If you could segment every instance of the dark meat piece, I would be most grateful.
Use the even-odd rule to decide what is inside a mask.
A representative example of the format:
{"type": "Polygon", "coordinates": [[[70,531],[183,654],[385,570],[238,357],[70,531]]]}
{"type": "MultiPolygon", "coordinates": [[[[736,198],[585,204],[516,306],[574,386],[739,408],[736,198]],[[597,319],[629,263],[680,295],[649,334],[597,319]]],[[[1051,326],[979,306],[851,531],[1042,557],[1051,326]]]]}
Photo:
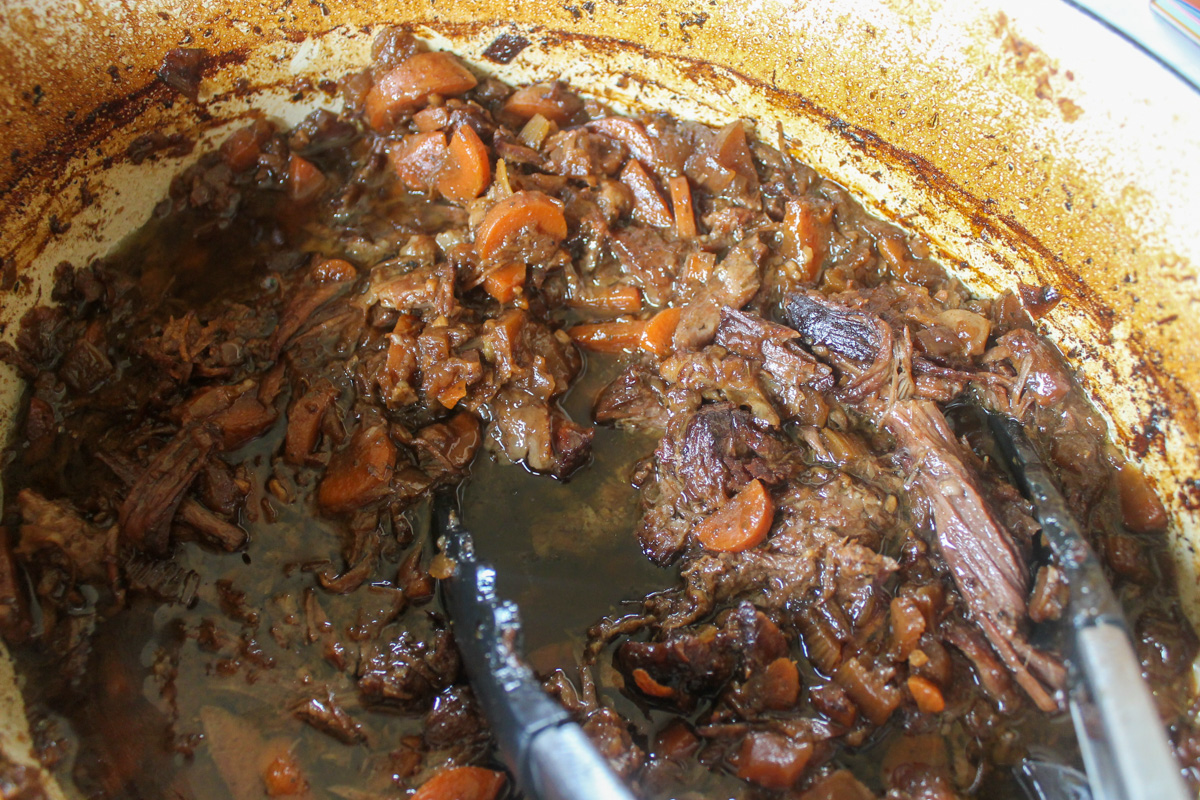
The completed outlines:
{"type": "Polygon", "coordinates": [[[358,687],[365,703],[395,706],[410,712],[425,709],[435,696],[453,684],[460,672],[460,661],[449,630],[436,630],[428,641],[422,641],[406,630],[383,650],[366,661],[358,681],[358,687]]]}
{"type": "Polygon", "coordinates": [[[840,390],[841,395],[849,399],[861,399],[877,389],[888,376],[892,367],[893,329],[880,318],[861,312],[853,311],[813,294],[794,294],[788,297],[784,311],[785,320],[801,334],[810,346],[823,348],[842,360],[836,364],[845,371],[851,371],[850,379],[840,390]]]}
{"type": "Polygon", "coordinates": [[[199,48],[173,48],[166,53],[156,75],[168,86],[188,98],[194,103],[198,101],[199,86],[208,55],[207,49],[199,48]]]}
{"type": "Polygon", "coordinates": [[[725,306],[720,313],[720,321],[713,341],[734,353],[761,361],[765,371],[774,378],[773,384],[779,395],[805,384],[818,391],[827,391],[833,387],[832,372],[828,366],[819,362],[795,343],[799,336],[797,331],[725,306]]]}
{"type": "Polygon", "coordinates": [[[661,641],[640,642],[626,641],[618,650],[616,662],[643,694],[684,707],[691,707],[692,695],[712,693],[734,678],[761,668],[787,653],[787,642],[779,628],[749,602],[742,602],[724,620],[719,627],[705,626],[697,631],[673,630],[661,641]]]}
{"type": "Polygon", "coordinates": [[[740,309],[753,299],[762,285],[761,264],[768,250],[757,234],[752,234],[737,244],[715,267],[702,292],[684,305],[673,339],[674,349],[686,351],[702,347],[711,341],[720,322],[721,308],[740,309]]]}
{"type": "Polygon", "coordinates": [[[303,701],[294,707],[292,712],[294,716],[345,744],[355,744],[366,740],[366,734],[361,725],[350,716],[335,699],[331,691],[323,697],[314,697],[303,701]]]}
{"type": "Polygon", "coordinates": [[[362,526],[356,528],[353,548],[346,559],[351,566],[343,573],[338,575],[331,569],[320,571],[317,577],[323,588],[337,594],[347,594],[359,588],[374,572],[381,554],[382,542],[376,515],[367,514],[362,526]]]}
{"type": "Polygon", "coordinates": [[[770,484],[779,483],[791,470],[785,445],[773,435],[756,427],[749,412],[724,404],[703,405],[693,416],[681,415],[673,419],[655,454],[655,479],[642,485],[642,511],[638,534],[643,551],[657,564],[669,563],[684,546],[687,535],[698,520],[713,511],[756,478],[770,484]]]}
{"type": "Polygon", "coordinates": [[[585,733],[599,752],[608,762],[611,768],[622,778],[626,778],[634,774],[645,762],[645,754],[634,742],[626,723],[616,712],[606,708],[599,708],[588,715],[582,726],[585,733]]]}
{"type": "Polygon", "coordinates": [[[336,115],[325,109],[317,109],[312,112],[293,128],[288,138],[289,150],[305,157],[348,145],[357,138],[358,132],[354,125],[341,119],[336,115]]]}
{"type": "Polygon", "coordinates": [[[1035,286],[1027,284],[1022,281],[1018,285],[1021,303],[1033,319],[1039,319],[1054,309],[1062,299],[1061,293],[1054,287],[1045,285],[1035,286]]]}
{"type": "Polygon", "coordinates": [[[418,456],[418,462],[423,472],[435,481],[451,481],[462,477],[472,461],[482,440],[478,418],[469,412],[461,410],[443,423],[434,423],[421,429],[411,443],[418,456]]]}
{"type": "Polygon", "coordinates": [[[289,299],[277,326],[270,339],[269,352],[276,359],[284,347],[313,317],[319,309],[331,300],[345,292],[356,277],[353,267],[345,261],[334,260],[316,263],[311,270],[307,281],[299,286],[289,299]],[[328,264],[335,264],[335,268],[327,268],[328,264]]]}
{"type": "Polygon", "coordinates": [[[333,456],[318,488],[318,502],[323,511],[334,514],[356,511],[387,496],[397,460],[397,449],[389,437],[387,427],[381,423],[356,430],[347,446],[333,456]]]}
{"type": "Polygon", "coordinates": [[[162,602],[191,606],[195,600],[202,577],[193,570],[183,568],[176,562],[150,558],[134,552],[124,552],[122,556],[121,569],[130,590],[144,592],[162,602]]]}
{"type": "Polygon", "coordinates": [[[479,705],[470,689],[464,686],[451,686],[436,697],[430,710],[425,716],[422,735],[427,745],[433,749],[462,748],[485,744],[488,738],[486,723],[479,705]]]}
{"type": "Polygon", "coordinates": [[[518,389],[504,389],[490,404],[495,419],[488,428],[488,441],[511,461],[522,462],[534,471],[547,473],[562,478],[568,476],[587,461],[590,455],[590,445],[593,431],[580,427],[571,421],[562,410],[518,389]]]}
{"type": "Polygon", "coordinates": [[[593,406],[593,419],[598,423],[614,423],[660,430],[665,430],[668,420],[667,411],[660,399],[666,390],[665,384],[651,368],[639,363],[631,365],[601,390],[593,406]]]}
{"type": "Polygon", "coordinates": [[[200,471],[216,444],[214,437],[203,426],[182,429],[155,457],[133,484],[120,510],[119,518],[122,535],[135,545],[153,554],[160,555],[166,552],[170,525],[187,489],[200,471]]]}
{"type": "Polygon", "coordinates": [[[21,584],[9,539],[9,530],[0,527],[0,635],[13,644],[24,640],[31,626],[24,589],[21,584]]]}
{"type": "Polygon", "coordinates": [[[660,364],[660,374],[671,386],[668,399],[673,411],[681,407],[689,410],[699,405],[702,399],[723,400],[732,405],[749,409],[756,423],[765,428],[776,428],[782,420],[760,381],[761,371],[757,362],[724,352],[721,348],[709,347],[701,351],[671,355],[660,364]]]}
{"type": "Polygon", "coordinates": [[[22,520],[16,554],[27,559],[32,559],[47,551],[61,555],[76,582],[109,585],[116,576],[117,562],[117,532],[115,528],[102,530],[85,521],[65,500],[50,501],[30,489],[22,489],[16,499],[22,520]]]}
{"type": "MultiPolygon", "coordinates": [[[[184,497],[178,506],[177,519],[194,528],[207,541],[231,552],[240,549],[247,541],[247,533],[239,527],[227,521],[193,499],[184,497]]],[[[132,486],[138,477],[137,467],[130,461],[119,454],[101,452],[96,456],[112,469],[119,479],[128,486],[132,486]]],[[[205,464],[206,471],[210,464],[205,464]]]]}
{"type": "Polygon", "coordinates": [[[613,176],[620,170],[626,159],[628,151],[622,143],[608,136],[582,128],[575,128],[552,135],[545,143],[544,148],[547,154],[547,168],[553,173],[566,176],[581,177],[594,175],[613,176]]]}
{"type": "Polygon", "coordinates": [[[996,520],[982,494],[976,478],[964,462],[961,449],[938,408],[928,401],[910,400],[894,403],[883,421],[915,472],[915,486],[931,509],[940,550],[977,623],[1019,683],[1039,707],[1048,711],[1058,708],[1052,692],[1064,685],[1063,667],[1048,656],[1033,649],[1021,633],[1026,617],[1027,571],[1007,531],[996,520]]]}

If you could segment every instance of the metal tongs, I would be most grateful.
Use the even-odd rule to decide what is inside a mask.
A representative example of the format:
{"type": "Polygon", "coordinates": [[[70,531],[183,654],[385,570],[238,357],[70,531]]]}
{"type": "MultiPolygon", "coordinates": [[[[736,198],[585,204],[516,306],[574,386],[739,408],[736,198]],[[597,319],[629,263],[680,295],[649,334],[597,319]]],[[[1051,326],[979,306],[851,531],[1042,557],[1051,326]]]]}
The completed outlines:
{"type": "MultiPolygon", "coordinates": [[[[1021,425],[1011,418],[988,413],[989,424],[1002,455],[1022,491],[1032,503],[1043,532],[1069,585],[1070,665],[1067,696],[1093,800],[1184,800],[1189,797],[1147,684],[1143,680],[1120,606],[1096,557],[1081,534],[1049,472],[1036,453],[1021,425]]],[[[1037,765],[1026,765],[1024,778],[1038,784],[1037,765]]],[[[1049,798],[1038,786],[1034,796],[1049,798]]],[[[1072,797],[1081,787],[1073,787],[1072,797]]]]}
{"type": "Polygon", "coordinates": [[[496,593],[496,570],[477,560],[472,537],[461,523],[456,493],[443,489],[434,498],[434,525],[443,553],[456,564],[452,575],[441,582],[445,604],[450,615],[454,634],[469,680],[495,736],[501,757],[527,796],[543,800],[631,800],[635,799],[565,710],[545,694],[540,683],[521,657],[522,635],[518,609],[513,602],[500,600],[496,593]]]}

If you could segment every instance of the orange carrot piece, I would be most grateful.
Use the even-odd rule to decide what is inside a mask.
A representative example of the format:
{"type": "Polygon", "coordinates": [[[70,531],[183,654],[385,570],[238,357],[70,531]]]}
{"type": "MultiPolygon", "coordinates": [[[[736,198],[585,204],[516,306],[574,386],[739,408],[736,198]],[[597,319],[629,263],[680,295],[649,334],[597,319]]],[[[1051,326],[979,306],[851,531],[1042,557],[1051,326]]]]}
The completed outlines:
{"type": "Polygon", "coordinates": [[[643,320],[582,324],[569,328],[568,333],[577,344],[593,351],[611,353],[630,352],[639,347],[646,325],[643,320]]]}
{"type": "Polygon", "coordinates": [[[681,308],[673,307],[661,310],[646,322],[639,343],[641,349],[661,358],[666,356],[672,351],[673,337],[681,316],[681,308]]]}
{"type": "Polygon", "coordinates": [[[477,79],[455,55],[444,52],[427,52],[413,55],[380,78],[367,97],[368,123],[377,130],[386,129],[397,114],[416,109],[428,100],[430,95],[437,94],[446,97],[459,95],[477,86],[477,79]],[[377,121],[384,127],[377,127],[377,121]]]}
{"type": "Polygon", "coordinates": [[[668,183],[675,219],[677,232],[680,237],[685,238],[694,237],[697,233],[691,192],[688,179],[684,174],[670,179],[668,183]]]}
{"type": "Polygon", "coordinates": [[[912,675],[907,680],[907,686],[914,699],[919,710],[924,713],[941,713],[945,707],[944,697],[937,685],[927,679],[917,675],[912,675]]]}
{"type": "Polygon", "coordinates": [[[639,161],[631,159],[622,171],[620,178],[632,191],[634,198],[633,216],[641,222],[658,227],[670,227],[675,225],[670,210],[658,190],[653,180],[639,161]]]}
{"type": "Polygon", "coordinates": [[[357,278],[357,270],[351,263],[343,259],[329,258],[321,261],[314,266],[311,273],[314,279],[319,283],[340,283],[357,278]]]}
{"type": "Polygon", "coordinates": [[[444,134],[440,130],[427,133],[408,135],[389,149],[389,159],[401,184],[411,191],[426,192],[431,190],[446,160],[448,152],[444,134]]]}
{"type": "Polygon", "coordinates": [[[425,133],[443,129],[450,124],[450,111],[444,106],[436,106],[423,109],[413,115],[413,121],[419,133],[425,133]]]}
{"type": "Polygon", "coordinates": [[[506,776],[502,773],[478,767],[461,766],[442,769],[428,780],[411,796],[410,800],[494,800],[506,783],[506,776]]]}
{"type": "Polygon", "coordinates": [[[806,200],[789,200],[786,204],[783,225],[783,239],[781,251],[785,257],[801,263],[804,269],[804,280],[811,281],[815,279],[824,256],[824,249],[821,241],[812,204],[806,200]]]}
{"type": "Polygon", "coordinates": [[[475,239],[476,252],[482,260],[489,260],[499,252],[507,239],[522,228],[534,228],[558,242],[567,236],[567,225],[561,204],[544,193],[536,191],[522,191],[496,203],[485,215],[476,232],[475,239]]]}
{"type": "Polygon", "coordinates": [[[293,154],[289,160],[287,184],[289,196],[297,203],[305,203],[315,198],[327,182],[324,174],[308,160],[293,154]]]}
{"type": "Polygon", "coordinates": [[[781,790],[790,789],[799,779],[812,756],[813,744],[807,740],[796,741],[775,732],[758,731],[747,734],[738,755],[738,777],[753,782],[770,789],[781,790]]]}
{"type": "Polygon", "coordinates": [[[513,116],[524,122],[538,114],[560,125],[567,123],[583,108],[583,102],[579,97],[559,83],[541,83],[519,89],[509,97],[504,106],[504,112],[513,116]]]}
{"type": "Polygon", "coordinates": [[[792,660],[786,657],[780,657],[767,665],[764,695],[767,707],[776,710],[782,710],[792,707],[796,702],[799,695],[800,685],[798,666],[792,660]]]}
{"type": "Polygon", "coordinates": [[[584,293],[568,300],[568,305],[601,314],[611,314],[615,315],[636,313],[642,306],[641,292],[637,287],[622,284],[603,288],[591,288],[584,293]]]}
{"type": "Polygon", "coordinates": [[[516,297],[518,291],[524,284],[526,277],[526,265],[520,262],[513,262],[502,266],[487,273],[484,278],[483,285],[486,292],[495,299],[503,303],[512,302],[516,297]]]}
{"type": "Polygon", "coordinates": [[[254,122],[233,132],[221,145],[220,152],[223,158],[233,171],[238,172],[245,171],[256,164],[261,151],[261,145],[267,141],[275,130],[274,126],[265,120],[255,120],[254,122]]]}
{"type": "Polygon", "coordinates": [[[467,125],[460,125],[451,138],[448,149],[448,159],[437,181],[439,191],[447,198],[464,205],[479,196],[486,188],[491,179],[491,171],[487,147],[482,141],[474,129],[467,125]]]}
{"type": "Polygon", "coordinates": [[[758,545],[765,539],[773,519],[774,509],[773,502],[759,479],[754,479],[742,490],[694,528],[694,535],[706,549],[721,552],[739,552],[758,545]]]}
{"type": "Polygon", "coordinates": [[[449,409],[454,407],[467,393],[467,384],[465,380],[460,380],[439,393],[437,399],[443,406],[449,409]]]}
{"type": "Polygon", "coordinates": [[[669,687],[663,685],[654,680],[645,669],[639,668],[635,668],[632,672],[633,679],[639,690],[644,694],[651,697],[662,698],[669,698],[675,696],[675,691],[669,687]]]}

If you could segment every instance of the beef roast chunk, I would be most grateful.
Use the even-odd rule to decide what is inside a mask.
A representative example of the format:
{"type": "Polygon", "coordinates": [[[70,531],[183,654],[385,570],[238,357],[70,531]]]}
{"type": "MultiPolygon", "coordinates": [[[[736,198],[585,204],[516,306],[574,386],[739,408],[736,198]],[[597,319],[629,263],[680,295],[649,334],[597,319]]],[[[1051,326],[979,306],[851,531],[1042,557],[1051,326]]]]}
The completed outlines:
{"type": "Polygon", "coordinates": [[[69,503],[62,500],[50,501],[30,489],[22,489],[17,498],[22,520],[16,554],[24,558],[59,558],[70,571],[76,581],[106,586],[115,578],[117,563],[117,533],[115,528],[103,530],[85,521],[69,503]]]}
{"type": "Polygon", "coordinates": [[[655,563],[665,564],[673,560],[684,546],[687,535],[698,520],[713,511],[755,479],[775,485],[793,470],[786,445],[774,434],[756,425],[750,413],[726,403],[703,405],[693,416],[679,415],[672,420],[655,453],[653,476],[642,487],[642,512],[638,533],[643,550],[655,563]]]}
{"type": "Polygon", "coordinates": [[[358,680],[358,687],[365,703],[375,705],[395,706],[408,711],[416,711],[427,708],[434,696],[454,683],[459,674],[460,660],[449,630],[435,630],[425,641],[406,631],[365,662],[358,680]]]}

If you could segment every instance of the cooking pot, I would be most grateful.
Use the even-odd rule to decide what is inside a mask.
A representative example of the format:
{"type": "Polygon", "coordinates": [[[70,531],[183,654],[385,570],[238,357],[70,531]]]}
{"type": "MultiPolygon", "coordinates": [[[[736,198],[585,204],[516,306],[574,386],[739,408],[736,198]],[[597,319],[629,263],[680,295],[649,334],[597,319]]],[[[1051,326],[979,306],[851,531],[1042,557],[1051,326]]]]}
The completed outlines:
{"type": "MultiPolygon", "coordinates": [[[[758,121],[759,135],[773,140],[777,124],[801,159],[855,191],[872,210],[927,235],[945,264],[979,293],[1016,289],[1018,282],[1054,287],[1064,299],[1040,324],[1067,356],[1109,422],[1117,444],[1140,464],[1167,504],[1184,603],[1196,615],[1200,507],[1200,95],[1123,40],[1064,3],[918,0],[754,0],[745,4],[698,0],[482,0],[403,0],[258,4],[239,0],[109,3],[90,0],[10,0],[0,23],[0,282],[0,332],[10,338],[23,311],[48,298],[53,271],[64,260],[79,266],[103,253],[146,220],[174,174],[258,109],[291,125],[316,106],[338,107],[330,79],[366,64],[377,27],[396,22],[509,82],[562,78],[623,109],[663,108],[713,124],[741,116],[758,121]],[[179,45],[208,51],[197,99],[182,96],[155,77],[165,52],[179,45]]],[[[0,643],[0,754],[37,769],[11,664],[0,643]]],[[[14,373],[0,374],[0,429],[10,430],[21,387],[14,373]]]]}

